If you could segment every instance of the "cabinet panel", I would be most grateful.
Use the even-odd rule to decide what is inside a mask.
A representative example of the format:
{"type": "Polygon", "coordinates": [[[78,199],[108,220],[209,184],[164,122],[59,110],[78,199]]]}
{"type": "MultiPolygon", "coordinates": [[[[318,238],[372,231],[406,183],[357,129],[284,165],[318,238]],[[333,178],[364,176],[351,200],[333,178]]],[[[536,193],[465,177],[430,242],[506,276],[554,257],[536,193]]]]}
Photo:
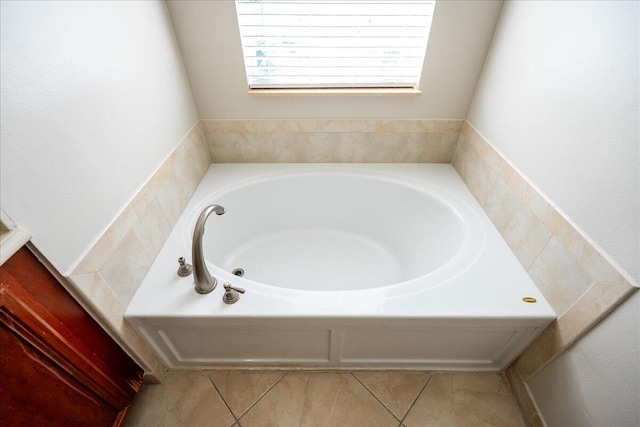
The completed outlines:
{"type": "Polygon", "coordinates": [[[102,400],[75,378],[55,363],[44,353],[10,329],[3,320],[0,330],[0,346],[2,350],[0,357],[0,377],[3,381],[0,385],[0,393],[3,397],[0,424],[10,426],[68,426],[72,425],[101,426],[112,425],[119,411],[102,400]]]}
{"type": "Polygon", "coordinates": [[[0,380],[0,425],[42,425],[107,426],[119,424],[140,387],[143,371],[84,310],[29,251],[23,247],[0,268],[0,321],[1,325],[0,380]]]}

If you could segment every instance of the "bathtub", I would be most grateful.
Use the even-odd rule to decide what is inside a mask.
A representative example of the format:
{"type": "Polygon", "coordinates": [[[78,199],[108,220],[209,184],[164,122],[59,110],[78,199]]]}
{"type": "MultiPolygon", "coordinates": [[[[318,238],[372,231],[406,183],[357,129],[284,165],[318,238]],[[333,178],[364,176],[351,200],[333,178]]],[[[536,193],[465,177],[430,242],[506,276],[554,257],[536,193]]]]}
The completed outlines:
{"type": "Polygon", "coordinates": [[[179,220],[126,311],[125,317],[168,366],[173,368],[227,366],[373,367],[479,371],[504,370],[556,316],[451,165],[425,164],[224,164],[211,166],[179,220]],[[203,246],[208,269],[219,282],[214,292],[203,295],[194,292],[193,275],[185,278],[176,275],[179,256],[191,261],[192,234],[199,213],[210,204],[223,205],[227,213],[207,219],[203,246]],[[247,290],[234,305],[223,304],[223,282],[247,290]]]}

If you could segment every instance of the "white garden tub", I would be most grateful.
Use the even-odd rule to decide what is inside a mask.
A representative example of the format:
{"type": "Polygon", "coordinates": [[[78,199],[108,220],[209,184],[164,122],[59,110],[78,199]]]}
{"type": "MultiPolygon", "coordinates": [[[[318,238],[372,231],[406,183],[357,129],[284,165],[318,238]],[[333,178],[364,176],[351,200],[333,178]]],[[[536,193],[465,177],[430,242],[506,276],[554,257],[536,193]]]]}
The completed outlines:
{"type": "Polygon", "coordinates": [[[290,164],[212,165],[189,203],[126,312],[125,316],[170,367],[237,365],[364,367],[403,367],[437,369],[498,370],[505,368],[556,316],[451,165],[413,164],[306,165],[290,164]],[[219,280],[216,290],[203,296],[194,291],[193,277],[181,278],[176,275],[178,256],[191,261],[192,233],[199,213],[210,204],[223,205],[227,213],[209,216],[204,237],[204,251],[210,273],[219,280]],[[227,305],[222,302],[224,281],[247,290],[235,305],[227,305]],[[235,269],[244,269],[243,278],[232,274],[235,269]],[[523,302],[524,297],[536,298],[536,303],[523,302]]]}

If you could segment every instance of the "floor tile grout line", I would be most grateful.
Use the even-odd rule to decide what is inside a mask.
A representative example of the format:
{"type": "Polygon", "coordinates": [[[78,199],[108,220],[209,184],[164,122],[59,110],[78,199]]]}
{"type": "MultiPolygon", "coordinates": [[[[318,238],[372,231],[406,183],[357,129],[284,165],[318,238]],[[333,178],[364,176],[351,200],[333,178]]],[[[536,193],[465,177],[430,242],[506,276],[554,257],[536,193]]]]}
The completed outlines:
{"type": "Polygon", "coordinates": [[[430,373],[429,377],[425,384],[420,391],[412,403],[403,417],[400,422],[400,426],[403,426],[405,421],[407,417],[426,388],[432,379],[434,375],[433,373],[430,373]]]}
{"type": "Polygon", "coordinates": [[[289,372],[284,372],[279,379],[275,381],[273,385],[268,388],[263,394],[258,397],[258,399],[252,404],[239,416],[237,420],[239,425],[241,419],[259,402],[260,402],[262,398],[268,394],[288,373],[289,372]]]}
{"type": "Polygon", "coordinates": [[[211,377],[208,374],[206,375],[209,380],[218,394],[225,405],[228,409],[234,419],[234,423],[230,426],[233,427],[237,424],[239,425],[239,420],[235,415],[226,401],[224,397],[215,384],[215,383],[211,377]]]}
{"type": "Polygon", "coordinates": [[[361,380],[355,375],[353,371],[350,371],[350,373],[365,389],[368,392],[397,420],[402,424],[402,420],[397,417],[387,406],[384,402],[375,395],[361,380]]]}

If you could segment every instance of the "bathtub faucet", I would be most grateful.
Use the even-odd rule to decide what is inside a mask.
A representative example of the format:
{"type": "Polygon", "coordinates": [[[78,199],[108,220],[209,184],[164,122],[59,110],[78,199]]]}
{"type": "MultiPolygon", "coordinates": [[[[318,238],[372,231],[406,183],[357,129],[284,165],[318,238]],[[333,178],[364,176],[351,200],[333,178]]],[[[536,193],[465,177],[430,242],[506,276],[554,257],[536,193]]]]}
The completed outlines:
{"type": "Polygon", "coordinates": [[[209,215],[214,211],[217,215],[221,215],[225,213],[225,209],[221,206],[217,205],[209,205],[201,213],[197,221],[195,226],[192,244],[192,253],[193,271],[195,283],[195,291],[201,294],[206,294],[214,290],[217,284],[217,280],[210,273],[207,268],[204,256],[202,241],[205,229],[205,223],[209,215]]]}

